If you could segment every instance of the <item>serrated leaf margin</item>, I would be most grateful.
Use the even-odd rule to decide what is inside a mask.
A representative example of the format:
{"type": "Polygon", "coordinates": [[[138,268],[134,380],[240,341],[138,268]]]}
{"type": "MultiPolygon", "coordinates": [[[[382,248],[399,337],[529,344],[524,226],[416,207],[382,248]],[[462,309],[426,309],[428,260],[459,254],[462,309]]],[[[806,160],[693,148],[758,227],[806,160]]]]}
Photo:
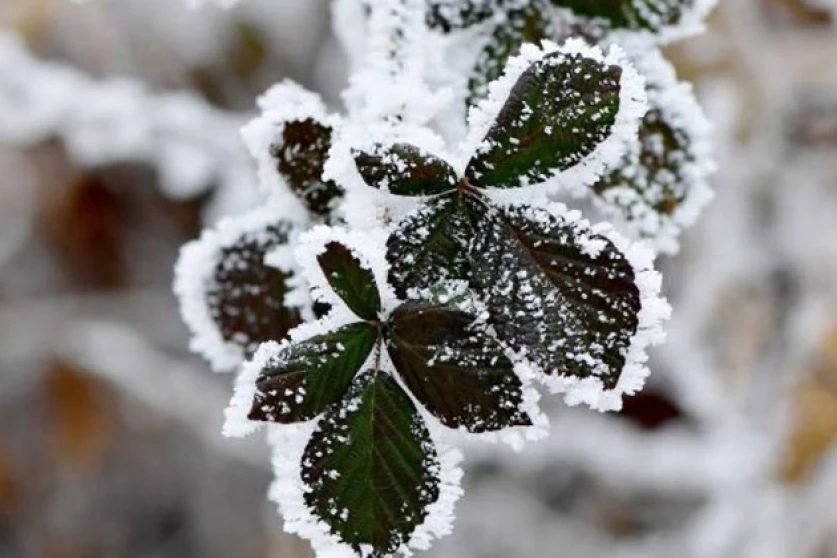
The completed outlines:
{"type": "Polygon", "coordinates": [[[331,316],[349,316],[345,319],[357,321],[356,317],[330,285],[318,262],[318,256],[325,252],[327,245],[333,241],[346,246],[363,265],[371,271],[377,284],[380,297],[380,307],[385,310],[394,306],[397,302],[397,298],[387,279],[389,268],[385,254],[388,235],[387,229],[377,228],[364,231],[324,225],[317,225],[299,236],[299,240],[295,249],[295,257],[303,275],[308,279],[313,299],[328,304],[332,307],[331,316]]]}
{"type": "MultiPolygon", "coordinates": [[[[175,268],[173,290],[179,301],[180,314],[191,334],[190,349],[207,360],[215,372],[230,372],[245,359],[244,351],[236,344],[226,341],[212,319],[206,296],[216,266],[220,260],[223,250],[233,245],[244,235],[255,233],[285,219],[286,206],[269,204],[238,216],[223,219],[213,228],[205,229],[200,238],[182,246],[175,268]]],[[[307,293],[307,286],[298,272],[288,283],[293,296],[286,298],[286,303],[290,298],[305,318],[312,315],[311,300],[307,293]]],[[[301,225],[290,216],[286,221],[292,229],[289,233],[289,245],[298,236],[301,225]]],[[[284,271],[298,271],[293,268],[284,271]]],[[[266,265],[270,265],[266,256],[266,265]]]]}
{"type": "Polygon", "coordinates": [[[276,198],[293,209],[287,212],[302,215],[307,220],[308,210],[305,204],[294,192],[277,170],[275,160],[271,152],[271,148],[277,138],[283,137],[285,123],[296,121],[311,119],[334,130],[343,125],[343,119],[338,115],[329,113],[323,100],[319,95],[309,91],[291,80],[285,80],[271,88],[258,99],[258,104],[261,114],[246,124],[240,132],[250,155],[256,160],[259,190],[264,194],[276,198]]]}
{"type": "MultiPolygon", "coordinates": [[[[356,556],[354,551],[326,529],[318,517],[314,515],[305,503],[304,496],[307,489],[300,477],[300,460],[316,426],[314,422],[301,425],[268,425],[268,441],[271,451],[275,479],[271,485],[268,496],[276,504],[285,522],[284,527],[286,531],[309,540],[316,555],[356,556]]],[[[463,492],[461,485],[463,473],[461,467],[462,455],[459,450],[439,439],[434,429],[430,429],[440,463],[439,478],[439,499],[428,507],[428,514],[423,524],[414,531],[410,541],[398,551],[408,555],[417,550],[426,550],[434,540],[442,538],[452,532],[455,506],[463,492]]]]}
{"type": "MultiPolygon", "coordinates": [[[[636,59],[636,67],[647,79],[648,98],[650,109],[659,111],[665,121],[673,123],[689,138],[691,159],[684,166],[686,197],[671,215],[660,215],[640,199],[630,187],[617,187],[610,189],[600,196],[594,195],[594,201],[604,214],[612,218],[634,237],[645,239],[659,254],[676,255],[680,250],[679,236],[683,230],[694,224],[703,210],[715,196],[709,182],[716,169],[711,138],[711,125],[696,98],[691,85],[678,80],[675,69],[658,50],[651,50],[636,59]],[[624,217],[629,205],[639,214],[631,219],[624,217]]],[[[637,143],[628,148],[627,156],[635,156],[642,147],[637,143]]]]}
{"type": "Polygon", "coordinates": [[[638,314],[637,332],[631,337],[623,368],[616,386],[612,389],[606,389],[601,379],[594,377],[583,378],[545,374],[519,354],[512,356],[517,362],[536,371],[536,380],[545,386],[554,394],[563,394],[565,403],[570,406],[585,405],[599,412],[619,411],[622,407],[623,396],[635,394],[642,389],[650,372],[648,365],[648,349],[665,341],[663,325],[671,316],[671,307],[661,294],[662,277],[654,267],[655,253],[642,242],[632,242],[614,229],[610,224],[604,223],[593,225],[582,219],[579,212],[570,210],[561,203],[550,203],[540,208],[570,223],[587,229],[592,233],[606,237],[626,259],[634,271],[636,284],[640,294],[641,309],[638,314]]]}

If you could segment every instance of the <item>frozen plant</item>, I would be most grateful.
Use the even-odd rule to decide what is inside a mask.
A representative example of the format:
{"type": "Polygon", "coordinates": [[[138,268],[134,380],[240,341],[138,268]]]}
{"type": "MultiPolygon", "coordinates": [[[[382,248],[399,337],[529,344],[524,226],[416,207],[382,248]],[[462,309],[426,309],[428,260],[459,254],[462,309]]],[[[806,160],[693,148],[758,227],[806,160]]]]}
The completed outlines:
{"type": "Polygon", "coordinates": [[[446,58],[458,61],[452,79],[464,96],[463,103],[474,104],[489,93],[488,85],[501,75],[509,58],[518,53],[523,44],[551,40],[561,43],[575,37],[604,48],[619,44],[646,82],[648,109],[640,125],[639,140],[628,147],[621,164],[615,165],[591,184],[577,182],[564,188],[577,197],[592,197],[596,206],[608,217],[618,222],[627,233],[652,243],[659,252],[673,254],[679,250],[678,236],[681,230],[691,225],[712,196],[707,180],[714,169],[708,144],[709,128],[689,84],[678,82],[674,69],[662,56],[658,48],[701,30],[703,19],[714,4],[714,0],[614,0],[603,2],[562,0],[428,0],[431,7],[427,19],[428,25],[453,37],[446,58]]]}
{"type": "Polygon", "coordinates": [[[516,448],[544,436],[548,425],[538,408],[539,384],[571,405],[585,404],[598,411],[619,411],[623,397],[639,392],[648,373],[647,348],[661,341],[669,308],[659,295],[661,278],[653,268],[655,252],[676,252],[678,235],[710,197],[706,181],[712,167],[706,143],[707,127],[688,86],[680,84],[656,46],[697,28],[707,2],[631,0],[596,3],[520,1],[336,0],[334,21],[353,68],[342,114],[331,113],[319,97],[288,81],[277,85],[258,101],[263,114],[244,129],[244,137],[256,161],[264,203],[250,213],[223,221],[183,249],[174,282],[185,320],[193,332],[192,346],[218,370],[239,371],[225,429],[227,436],[246,435],[268,423],[277,479],[271,491],[290,531],[309,538],[320,556],[380,556],[408,553],[451,531],[454,503],[460,495],[457,442],[467,438],[504,441],[516,448]],[[580,209],[612,217],[611,223],[591,224],[580,209]]]}

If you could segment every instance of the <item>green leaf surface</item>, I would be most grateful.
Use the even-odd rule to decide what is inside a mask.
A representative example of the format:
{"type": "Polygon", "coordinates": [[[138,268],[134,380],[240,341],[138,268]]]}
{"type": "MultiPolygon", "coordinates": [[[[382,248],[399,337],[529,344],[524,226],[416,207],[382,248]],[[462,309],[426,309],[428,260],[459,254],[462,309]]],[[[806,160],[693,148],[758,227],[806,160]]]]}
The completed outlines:
{"type": "Polygon", "coordinates": [[[472,185],[484,188],[511,188],[542,182],[576,165],[592,153],[610,134],[620,107],[621,67],[609,66],[577,54],[554,53],[535,63],[523,73],[517,82],[478,151],[469,163],[465,174],[472,185]]]}
{"type": "Polygon", "coordinates": [[[338,330],[287,346],[283,351],[268,361],[256,382],[257,390],[249,416],[250,420],[267,421],[289,424],[309,420],[323,413],[329,405],[336,403],[345,395],[353,379],[369,356],[378,338],[378,331],[376,327],[366,323],[357,323],[342,327],[338,330]]]}
{"type": "Polygon", "coordinates": [[[332,288],[355,314],[363,320],[373,321],[378,319],[378,314],[381,308],[381,302],[377,284],[372,271],[362,265],[349,248],[337,242],[331,242],[326,246],[326,250],[318,256],[318,262],[332,288]]]}
{"type": "Polygon", "coordinates": [[[696,0],[551,0],[555,6],[569,9],[578,16],[587,18],[605,20],[613,29],[625,29],[637,31],[645,31],[658,32],[664,27],[678,24],[686,13],[694,7],[696,0]]]}
{"type": "Polygon", "coordinates": [[[387,244],[387,259],[390,265],[389,281],[400,298],[406,298],[410,289],[426,289],[444,280],[467,280],[468,270],[467,254],[471,235],[471,225],[457,193],[435,198],[404,218],[389,238],[387,244]]]}
{"type": "Polygon", "coordinates": [[[224,340],[242,347],[247,357],[251,356],[262,342],[279,341],[285,338],[289,330],[299,324],[300,318],[296,310],[285,307],[284,298],[289,289],[288,282],[290,275],[264,263],[265,254],[275,248],[287,243],[291,225],[281,221],[262,230],[244,234],[236,242],[222,249],[212,277],[206,289],[206,303],[211,317],[224,340]]]}
{"type": "Polygon", "coordinates": [[[638,326],[638,314],[641,308],[640,294],[631,265],[608,239],[557,217],[542,209],[525,206],[513,206],[502,210],[492,209],[484,212],[477,224],[472,254],[473,286],[487,305],[498,337],[516,351],[522,351],[548,375],[599,377],[607,388],[614,388],[624,366],[626,354],[638,326]]]}
{"type": "Polygon", "coordinates": [[[501,345],[481,328],[473,327],[475,316],[451,306],[445,306],[424,302],[410,301],[396,309],[390,319],[387,336],[387,349],[396,369],[415,397],[446,426],[456,429],[461,427],[472,433],[496,431],[511,427],[532,425],[531,419],[523,409],[522,385],[501,345]]]}
{"type": "Polygon", "coordinates": [[[400,143],[389,147],[378,146],[373,153],[358,151],[354,153],[356,165],[365,182],[371,186],[387,190],[393,194],[405,196],[422,196],[439,194],[454,189],[457,182],[456,172],[448,163],[437,157],[423,152],[417,147],[404,143],[400,143]]]}
{"type": "Polygon", "coordinates": [[[524,8],[509,11],[507,15],[498,22],[478,58],[469,83],[468,107],[487,97],[489,84],[501,76],[509,59],[519,53],[521,46],[525,43],[540,44],[543,40],[555,37],[555,32],[545,0],[535,0],[524,8]]]}
{"type": "Polygon", "coordinates": [[[328,156],[332,140],[332,129],[308,117],[308,119],[286,122],[282,133],[282,139],[271,146],[271,154],[275,158],[278,170],[294,192],[306,205],[313,214],[323,217],[328,216],[334,201],[342,195],[340,188],[330,181],[322,182],[323,168],[328,156]]]}
{"type": "Polygon", "coordinates": [[[301,478],[309,490],[305,495],[306,503],[331,531],[359,554],[371,548],[373,557],[390,555],[409,540],[412,534],[428,515],[428,507],[439,498],[439,461],[429,432],[410,398],[389,375],[381,372],[366,371],[355,379],[345,401],[329,407],[303,453],[301,478]]]}

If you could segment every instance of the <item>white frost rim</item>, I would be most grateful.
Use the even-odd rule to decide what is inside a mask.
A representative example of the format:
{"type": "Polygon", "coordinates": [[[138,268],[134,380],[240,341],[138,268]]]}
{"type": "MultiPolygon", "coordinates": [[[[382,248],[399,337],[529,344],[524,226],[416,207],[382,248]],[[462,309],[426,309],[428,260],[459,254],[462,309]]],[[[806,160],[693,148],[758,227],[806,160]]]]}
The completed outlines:
{"type": "Polygon", "coordinates": [[[291,203],[306,211],[303,204],[293,193],[277,170],[275,161],[270,153],[271,147],[282,135],[286,124],[294,121],[311,119],[334,130],[343,122],[340,117],[329,113],[321,97],[290,80],[284,80],[266,91],[256,102],[262,113],[241,128],[241,135],[250,153],[257,165],[259,186],[262,191],[271,195],[282,194],[291,203]]]}
{"type": "MultiPolygon", "coordinates": [[[[307,443],[317,426],[313,423],[299,426],[270,426],[268,438],[272,450],[275,479],[269,491],[269,498],[277,503],[280,513],[283,517],[285,531],[296,534],[310,541],[318,558],[355,558],[356,554],[350,547],[340,542],[339,538],[330,532],[326,524],[315,516],[305,502],[304,497],[307,490],[300,477],[300,461],[307,443]]],[[[439,499],[428,507],[428,515],[425,520],[413,533],[411,539],[395,553],[407,556],[412,555],[414,550],[426,550],[434,540],[452,533],[455,505],[462,494],[461,481],[463,474],[460,465],[462,458],[460,451],[434,440],[439,460],[439,499]]]]}
{"type": "MultiPolygon", "coordinates": [[[[605,389],[603,382],[597,377],[580,378],[569,376],[545,375],[535,366],[524,359],[520,360],[534,370],[539,381],[555,394],[564,394],[564,402],[570,406],[585,404],[597,411],[604,412],[622,410],[623,396],[634,394],[641,390],[650,372],[647,365],[649,347],[663,343],[666,336],[662,324],[670,318],[671,308],[665,299],[660,295],[662,276],[653,268],[655,253],[642,242],[632,242],[620,234],[608,222],[592,225],[581,217],[581,212],[567,209],[563,204],[551,203],[541,208],[582,232],[606,237],[624,255],[634,271],[636,284],[640,293],[641,310],[638,315],[638,325],[627,352],[626,361],[615,389],[605,389]]],[[[596,246],[592,243],[590,248],[595,250],[596,246]]]]}
{"type": "MultiPolygon", "coordinates": [[[[343,307],[335,309],[327,316],[319,320],[303,323],[290,331],[287,339],[280,342],[273,341],[261,344],[254,356],[241,367],[234,385],[234,392],[225,413],[225,422],[221,433],[226,437],[242,438],[253,434],[269,423],[258,421],[253,421],[247,418],[256,394],[256,382],[261,372],[269,362],[292,344],[301,342],[318,335],[332,331],[349,324],[357,322],[357,318],[343,307]]],[[[361,371],[367,367],[374,358],[374,350],[360,369],[361,371]]],[[[287,428],[293,426],[283,425],[276,425],[277,428],[287,428]]]]}
{"type": "Polygon", "coordinates": [[[541,47],[530,44],[523,45],[519,55],[509,60],[503,76],[490,84],[488,97],[473,107],[469,114],[469,134],[459,148],[463,156],[459,166],[464,167],[471,155],[477,152],[513,88],[523,73],[533,64],[552,53],[562,53],[568,55],[579,55],[607,65],[616,65],[622,68],[620,84],[620,106],[610,135],[589,155],[572,167],[555,175],[543,183],[506,190],[491,189],[492,197],[519,201],[524,198],[540,195],[545,185],[547,191],[553,192],[565,190],[576,191],[589,187],[607,171],[618,165],[629,146],[637,142],[640,121],[648,109],[644,80],[636,71],[623,50],[617,46],[611,46],[606,55],[600,48],[589,45],[580,39],[570,39],[560,46],[550,41],[544,41],[541,47]]]}
{"type": "Polygon", "coordinates": [[[318,262],[317,258],[326,251],[326,246],[332,242],[337,242],[347,247],[360,262],[362,267],[372,271],[380,295],[382,312],[385,313],[396,304],[397,298],[387,279],[389,267],[386,258],[386,243],[388,235],[387,229],[379,228],[362,231],[324,225],[318,225],[300,235],[296,250],[296,259],[304,276],[308,279],[314,299],[330,304],[334,308],[347,308],[345,302],[333,291],[318,262]]]}
{"type": "MultiPolygon", "coordinates": [[[[674,67],[666,60],[658,50],[654,49],[636,59],[636,66],[647,79],[650,108],[660,110],[665,121],[669,122],[688,137],[691,160],[683,165],[684,181],[687,193],[686,198],[671,216],[661,215],[650,207],[630,187],[616,187],[608,191],[602,196],[592,196],[596,204],[607,216],[619,221],[634,237],[646,237],[656,251],[674,256],[680,249],[678,238],[682,231],[694,224],[702,211],[715,197],[709,181],[716,170],[711,138],[712,127],[697,100],[690,84],[678,81],[674,67]],[[627,207],[641,208],[642,214],[627,219],[623,211],[627,207]]],[[[633,154],[641,148],[637,142],[632,148],[633,154]]]]}
{"type": "Polygon", "coordinates": [[[179,300],[180,313],[191,334],[190,349],[207,360],[215,372],[227,372],[238,366],[244,359],[244,353],[238,345],[224,340],[213,319],[206,301],[207,290],[211,286],[215,268],[224,249],[233,245],[243,236],[261,231],[283,220],[290,225],[289,237],[293,236],[299,224],[279,205],[269,203],[242,215],[222,219],[215,228],[205,229],[200,238],[182,246],[175,268],[173,289],[179,300]]]}

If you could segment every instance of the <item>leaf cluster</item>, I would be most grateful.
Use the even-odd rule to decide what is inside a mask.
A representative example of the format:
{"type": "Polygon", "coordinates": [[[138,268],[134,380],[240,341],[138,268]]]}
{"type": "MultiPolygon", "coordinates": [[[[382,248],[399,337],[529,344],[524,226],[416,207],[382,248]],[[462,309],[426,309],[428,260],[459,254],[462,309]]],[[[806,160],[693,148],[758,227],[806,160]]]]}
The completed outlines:
{"type": "Polygon", "coordinates": [[[448,297],[404,302],[386,316],[374,276],[345,244],[330,242],[317,260],[329,284],[358,320],[338,328],[283,347],[264,361],[249,414],[251,420],[291,424],[317,419],[316,429],[305,449],[301,462],[301,478],[308,488],[304,501],[340,539],[360,553],[367,546],[377,554],[391,553],[407,543],[414,530],[427,518],[428,506],[439,498],[439,459],[425,420],[415,402],[445,426],[477,434],[533,424],[524,407],[523,387],[500,343],[490,336],[477,317],[448,297]],[[390,358],[394,372],[386,370],[381,360],[390,358]]]}
{"type": "MultiPolygon", "coordinates": [[[[488,85],[501,76],[508,61],[519,53],[522,45],[550,40],[560,44],[572,37],[603,46],[619,42],[621,34],[643,34],[652,38],[638,43],[651,50],[650,55],[640,51],[630,53],[634,59],[657,56],[654,44],[667,42],[669,37],[666,31],[691,22],[699,0],[612,0],[591,2],[586,0],[428,0],[428,26],[447,34],[480,25],[483,43],[469,78],[467,105],[473,107],[488,96],[488,85]]],[[[638,147],[630,152],[621,166],[612,170],[590,187],[589,192],[627,222],[639,236],[646,237],[656,243],[661,251],[675,252],[677,243],[661,237],[682,226],[680,212],[688,213],[694,199],[705,198],[705,178],[711,165],[701,151],[703,128],[695,129],[692,120],[701,119],[702,115],[683,117],[677,109],[664,106],[653,90],[676,85],[656,75],[656,71],[646,76],[651,106],[640,127],[638,147]],[[704,165],[696,172],[691,169],[704,165]]],[[[685,98],[683,102],[692,106],[692,99],[685,98]]]]}
{"type": "Polygon", "coordinates": [[[460,169],[441,154],[407,142],[373,143],[345,150],[353,181],[323,178],[341,134],[337,123],[308,115],[284,120],[269,147],[271,165],[303,209],[302,219],[283,216],[243,225],[214,245],[207,273],[198,277],[205,316],[224,343],[237,347],[249,360],[245,367],[255,372],[243,413],[250,422],[309,426],[296,480],[304,486],[303,502],[322,529],[361,556],[386,556],[404,549],[441,500],[445,481],[438,435],[441,427],[472,435],[533,428],[540,418],[528,383],[532,375],[552,387],[565,380],[620,397],[638,388],[623,377],[642,363],[646,331],[658,287],[647,285],[650,264],[638,263],[623,238],[608,228],[593,227],[563,206],[547,202],[547,183],[598,160],[591,190],[604,200],[628,187],[637,195],[630,201],[671,217],[690,196],[681,185],[687,182],[692,136],[661,102],[644,117],[634,151],[628,150],[621,168],[601,170],[600,151],[609,146],[626,119],[626,104],[637,104],[627,83],[636,73],[595,49],[545,46],[519,75],[507,64],[526,44],[578,36],[605,44],[615,31],[657,32],[678,22],[690,8],[686,0],[609,0],[601,3],[566,0],[427,0],[430,27],[449,34],[473,25],[485,27],[485,44],[470,77],[468,103],[488,121],[460,169]],[[394,217],[374,258],[348,241],[331,240],[316,249],[316,274],[294,259],[302,228],[313,224],[344,225],[345,199],[358,191],[378,191],[395,205],[413,208],[394,217]],[[299,303],[317,278],[330,303],[299,303]],[[570,24],[557,17],[559,9],[574,13],[570,24]]]}

